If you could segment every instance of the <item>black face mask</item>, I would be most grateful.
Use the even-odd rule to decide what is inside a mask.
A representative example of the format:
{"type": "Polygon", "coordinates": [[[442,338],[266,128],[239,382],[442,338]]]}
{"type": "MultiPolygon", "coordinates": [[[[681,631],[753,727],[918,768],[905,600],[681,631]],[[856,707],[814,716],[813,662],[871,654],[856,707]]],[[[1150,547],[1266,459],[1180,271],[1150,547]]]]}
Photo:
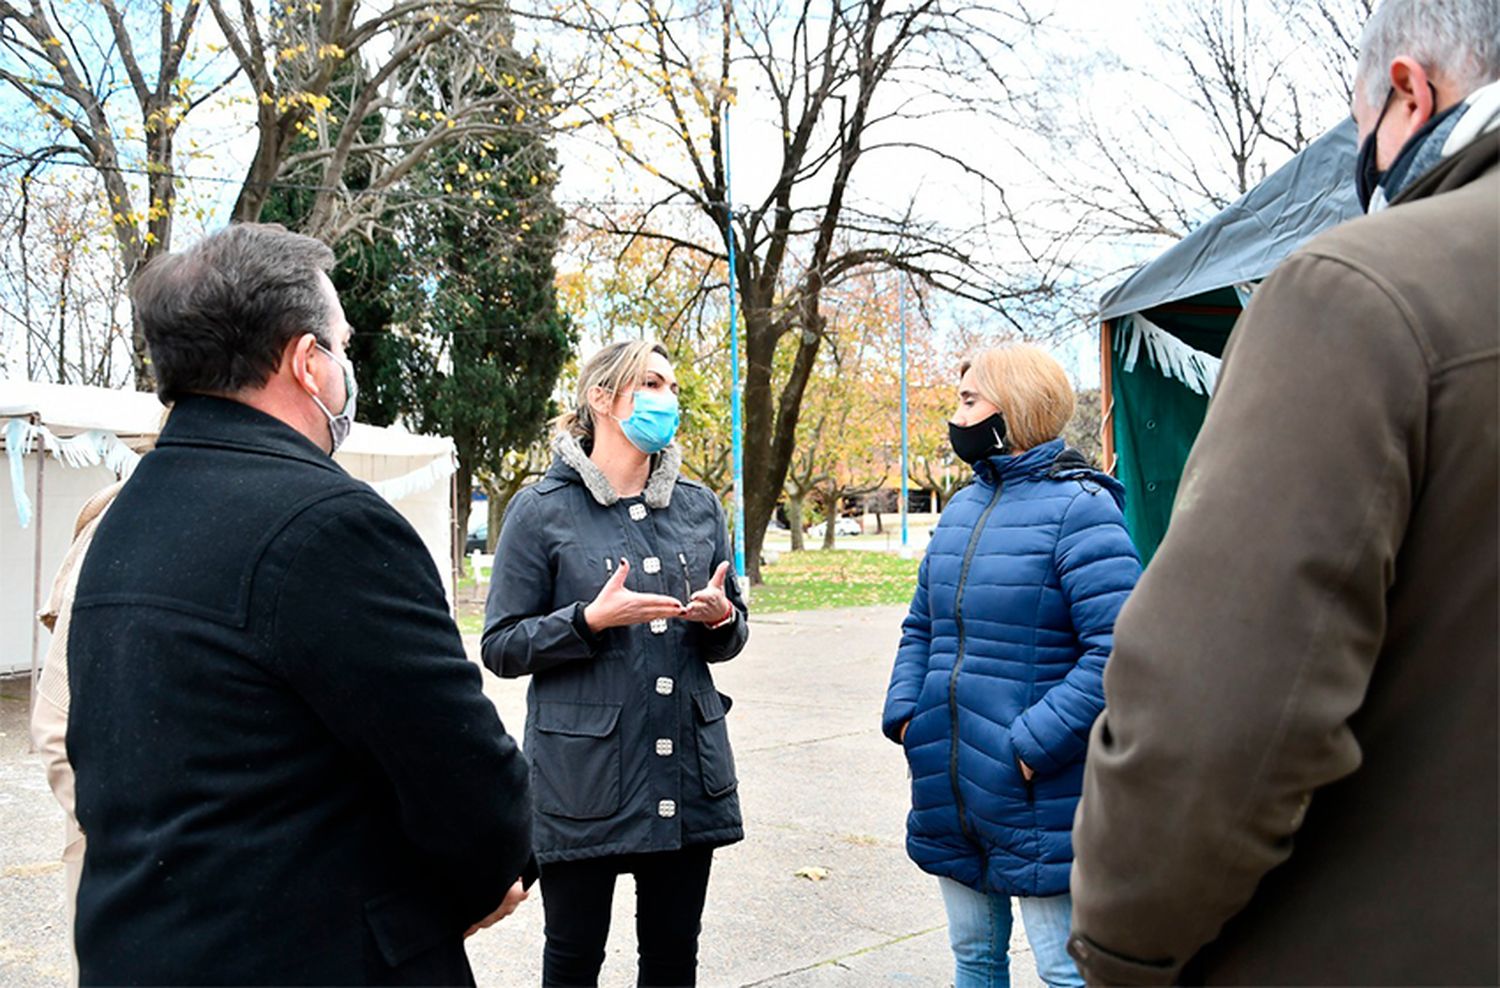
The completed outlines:
{"type": "Polygon", "coordinates": [[[971,466],[990,456],[1008,451],[1005,441],[1007,430],[1003,415],[998,411],[984,420],[971,426],[960,426],[950,422],[948,427],[950,443],[956,455],[971,466]]]}
{"type": "MultiPolygon", "coordinates": [[[[1421,146],[1423,139],[1452,114],[1463,106],[1462,102],[1434,115],[1403,144],[1388,169],[1382,170],[1377,167],[1377,149],[1376,136],[1382,121],[1389,109],[1396,91],[1391,88],[1374,127],[1359,147],[1356,164],[1356,186],[1358,198],[1364,211],[1368,212],[1375,190],[1383,184],[1392,173],[1398,173],[1394,179],[1399,186],[1411,159],[1421,146]]],[[[1428,82],[1435,107],[1438,97],[1434,86],[1428,82]]]]}
{"type": "Polygon", "coordinates": [[[1356,186],[1358,199],[1363,210],[1367,212],[1374,193],[1387,173],[1377,167],[1377,135],[1382,122],[1391,104],[1395,91],[1391,88],[1373,127],[1359,147],[1356,164],[1356,186]]]}

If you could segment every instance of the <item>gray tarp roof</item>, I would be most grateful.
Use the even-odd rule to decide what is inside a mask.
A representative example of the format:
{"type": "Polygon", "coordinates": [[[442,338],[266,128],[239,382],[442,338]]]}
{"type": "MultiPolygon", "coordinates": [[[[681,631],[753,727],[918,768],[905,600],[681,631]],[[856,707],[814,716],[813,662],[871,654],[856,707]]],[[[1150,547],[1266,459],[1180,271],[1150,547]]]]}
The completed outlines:
{"type": "Polygon", "coordinates": [[[1099,319],[1110,319],[1241,283],[1264,278],[1287,256],[1315,234],[1361,214],[1354,183],[1355,124],[1347,118],[1311,144],[1249,192],[1101,297],[1099,319]]]}

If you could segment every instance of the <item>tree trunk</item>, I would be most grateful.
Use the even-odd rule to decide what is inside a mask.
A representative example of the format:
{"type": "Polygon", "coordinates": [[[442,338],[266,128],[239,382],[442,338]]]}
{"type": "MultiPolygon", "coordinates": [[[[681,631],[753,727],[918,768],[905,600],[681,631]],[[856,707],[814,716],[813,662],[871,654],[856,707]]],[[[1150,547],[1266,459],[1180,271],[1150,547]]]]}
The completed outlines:
{"type": "Polygon", "coordinates": [[[791,540],[791,551],[796,552],[805,551],[805,545],[803,527],[803,496],[792,497],[788,495],[786,503],[786,514],[791,540]]]}
{"type": "Polygon", "coordinates": [[[468,532],[468,523],[472,502],[472,468],[468,466],[467,457],[463,455],[463,448],[459,447],[458,463],[455,475],[457,493],[455,511],[455,525],[454,538],[456,555],[462,556],[468,532]]]}
{"type": "Polygon", "coordinates": [[[776,302],[773,289],[742,281],[741,296],[745,311],[747,364],[744,388],[744,479],[746,530],[745,534],[747,575],[753,585],[761,582],[760,565],[766,530],[783,488],[796,448],[796,428],[804,393],[822,343],[822,323],[789,329],[800,336],[792,367],[778,394],[773,391],[772,370],[778,342],[784,330],[770,319],[776,302]]]}
{"type": "Polygon", "coordinates": [[[58,339],[57,356],[57,382],[64,385],[68,383],[67,378],[65,356],[66,343],[65,339],[68,296],[72,257],[70,252],[64,256],[60,279],[60,286],[58,296],[58,312],[57,335],[58,339]]]}
{"type": "Polygon", "coordinates": [[[830,550],[835,549],[836,525],[840,516],[839,511],[842,500],[840,495],[833,493],[825,498],[826,516],[822,549],[830,550]]]}
{"type": "Polygon", "coordinates": [[[771,377],[775,346],[774,330],[769,324],[766,306],[751,303],[751,297],[756,294],[751,283],[741,280],[741,297],[745,310],[746,358],[743,407],[744,449],[743,482],[745,525],[746,575],[752,585],[761,583],[760,564],[766,530],[781,483],[772,483],[768,463],[773,422],[774,402],[771,377]]]}
{"type": "Polygon", "coordinates": [[[506,510],[509,501],[515,492],[507,491],[503,493],[496,491],[488,491],[488,513],[486,547],[486,553],[494,554],[506,510]]]}

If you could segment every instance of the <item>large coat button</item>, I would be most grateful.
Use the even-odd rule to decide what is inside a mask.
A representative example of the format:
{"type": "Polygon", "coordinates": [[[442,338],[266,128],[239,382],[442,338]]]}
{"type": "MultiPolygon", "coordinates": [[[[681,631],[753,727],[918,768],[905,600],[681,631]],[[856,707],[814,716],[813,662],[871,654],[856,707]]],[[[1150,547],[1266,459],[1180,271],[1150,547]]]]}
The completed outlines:
{"type": "Polygon", "coordinates": [[[658,738],[655,743],[655,751],[658,756],[667,757],[673,754],[674,747],[672,738],[658,738]]]}
{"type": "Polygon", "coordinates": [[[661,561],[659,557],[653,556],[648,556],[643,559],[643,568],[645,573],[650,574],[655,574],[660,572],[661,568],[661,561]]]}
{"type": "Polygon", "coordinates": [[[630,506],[628,512],[630,518],[635,521],[643,521],[648,515],[648,508],[643,504],[637,503],[630,506]]]}
{"type": "Polygon", "coordinates": [[[654,634],[660,635],[666,633],[669,624],[665,618],[659,618],[651,621],[649,625],[650,631],[654,634]]]}
{"type": "Polygon", "coordinates": [[[660,695],[667,696],[672,694],[674,687],[674,680],[670,677],[658,677],[655,683],[655,690],[660,695]]]}
{"type": "Polygon", "coordinates": [[[670,818],[675,816],[676,812],[676,805],[675,801],[668,799],[662,799],[658,805],[658,815],[663,818],[670,818]]]}

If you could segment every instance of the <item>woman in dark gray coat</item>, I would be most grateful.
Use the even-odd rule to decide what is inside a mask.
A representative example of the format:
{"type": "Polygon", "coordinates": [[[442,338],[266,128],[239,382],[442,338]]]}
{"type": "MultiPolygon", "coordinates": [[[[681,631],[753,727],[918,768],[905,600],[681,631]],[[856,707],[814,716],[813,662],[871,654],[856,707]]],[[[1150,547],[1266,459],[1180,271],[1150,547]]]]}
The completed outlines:
{"type": "Polygon", "coordinates": [[[534,841],[539,862],[546,924],[543,977],[545,985],[595,985],[603,961],[616,876],[628,872],[636,877],[640,985],[689,985],[695,982],[697,944],[713,849],[740,840],[743,834],[725,718],[730,701],[714,687],[708,664],[738,655],[748,637],[745,604],[729,573],[728,544],[721,505],[709,489],[679,477],[677,385],[665,348],[647,341],[608,345],[582,367],[574,408],[558,420],[554,463],[544,479],[516,495],[505,516],[488,599],[482,653],[487,666],[505,678],[531,675],[524,750],[531,760],[536,807],[534,841]]]}

